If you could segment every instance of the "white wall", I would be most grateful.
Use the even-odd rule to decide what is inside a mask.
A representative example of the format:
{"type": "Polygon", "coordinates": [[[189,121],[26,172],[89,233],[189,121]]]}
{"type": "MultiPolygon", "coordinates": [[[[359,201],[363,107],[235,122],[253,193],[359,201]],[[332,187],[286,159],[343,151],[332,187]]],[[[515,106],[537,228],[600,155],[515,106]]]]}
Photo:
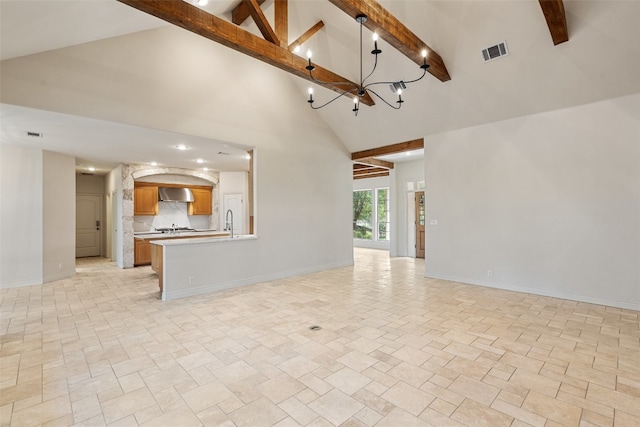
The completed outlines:
{"type": "Polygon", "coordinates": [[[391,175],[391,181],[393,201],[392,205],[392,221],[391,228],[396,231],[392,234],[390,252],[390,256],[408,256],[415,257],[415,227],[412,220],[416,215],[407,211],[407,195],[410,194],[414,198],[414,192],[407,193],[407,182],[413,182],[424,181],[424,160],[417,160],[409,162],[400,162],[396,163],[391,175]]]}
{"type": "MultiPolygon", "coordinates": [[[[271,277],[353,263],[350,210],[351,202],[351,162],[349,153],[325,124],[306,104],[306,94],[293,83],[290,75],[225,47],[170,26],[2,62],[2,102],[200,136],[255,147],[256,199],[256,227],[260,238],[247,243],[249,249],[239,256],[229,251],[213,257],[210,250],[201,248],[190,261],[196,265],[197,271],[181,268],[174,280],[187,280],[188,275],[197,274],[200,280],[215,280],[221,268],[239,277],[271,277]]],[[[118,251],[122,246],[121,210],[116,216],[118,223],[118,251]]],[[[123,266],[124,254],[118,252],[118,265],[123,266]]],[[[131,195],[121,194],[128,204],[131,195]]]]}
{"type": "Polygon", "coordinates": [[[37,284],[41,284],[43,276],[43,244],[42,240],[43,222],[43,155],[42,150],[18,146],[0,144],[0,287],[4,288],[37,284]]]}
{"type": "Polygon", "coordinates": [[[75,158],[48,151],[43,151],[43,217],[42,240],[43,262],[43,283],[74,276],[75,272],[76,218],[76,187],[75,158]]]}
{"type": "Polygon", "coordinates": [[[427,225],[431,219],[438,219],[438,226],[427,226],[426,276],[434,277],[623,307],[640,310],[640,94],[446,133],[425,138],[425,166],[427,225]]]}
{"type": "Polygon", "coordinates": [[[0,239],[0,287],[5,288],[39,284],[74,276],[75,270],[75,158],[43,150],[10,145],[0,145],[0,239]]]}

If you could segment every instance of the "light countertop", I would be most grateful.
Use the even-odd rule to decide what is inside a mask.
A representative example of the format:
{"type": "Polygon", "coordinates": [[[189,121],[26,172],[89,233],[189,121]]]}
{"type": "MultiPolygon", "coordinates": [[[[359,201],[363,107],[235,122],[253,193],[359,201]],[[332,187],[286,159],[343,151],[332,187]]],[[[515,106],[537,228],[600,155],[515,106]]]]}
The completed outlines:
{"type": "Polygon", "coordinates": [[[221,237],[209,236],[205,237],[178,239],[172,239],[152,240],[151,243],[157,245],[165,247],[170,246],[175,246],[199,244],[214,243],[230,242],[252,240],[257,240],[257,235],[238,235],[231,238],[229,235],[221,237]]]}
{"type": "Polygon", "coordinates": [[[200,231],[183,231],[168,233],[150,232],[146,232],[134,233],[134,238],[142,240],[155,240],[160,239],[164,240],[169,239],[182,239],[191,237],[196,238],[210,237],[221,236],[226,236],[230,233],[227,231],[202,230],[200,231]]]}

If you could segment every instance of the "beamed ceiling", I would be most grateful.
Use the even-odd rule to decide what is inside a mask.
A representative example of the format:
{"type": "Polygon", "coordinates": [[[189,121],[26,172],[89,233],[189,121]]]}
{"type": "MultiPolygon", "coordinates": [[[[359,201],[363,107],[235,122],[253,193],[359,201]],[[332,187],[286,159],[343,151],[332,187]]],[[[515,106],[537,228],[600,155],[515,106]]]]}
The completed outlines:
{"type": "MultiPolygon", "coordinates": [[[[1,2],[1,52],[3,60],[89,43],[99,44],[104,39],[126,43],[130,33],[145,31],[152,49],[154,38],[163,39],[168,27],[181,28],[234,50],[250,58],[277,67],[299,94],[299,98],[286,98],[278,101],[307,108],[307,88],[313,85],[318,102],[334,97],[339,86],[320,87],[309,82],[304,53],[299,56],[292,51],[298,43],[314,52],[313,60],[318,78],[331,82],[359,80],[358,26],[353,17],[361,12],[368,16],[364,37],[365,53],[369,49],[371,29],[379,33],[382,52],[374,78],[386,81],[409,80],[420,75],[420,49],[428,49],[429,74],[421,81],[410,86],[403,96],[405,102],[399,111],[391,110],[376,99],[367,97],[356,118],[351,111],[351,100],[343,99],[315,112],[352,153],[424,139],[427,144],[430,135],[536,113],[564,108],[640,92],[640,2],[608,0],[471,1],[331,0],[217,0],[200,9],[191,2],[139,0],[69,0],[62,2],[38,1],[1,2]],[[508,44],[509,56],[484,63],[481,50],[504,41],[508,44]]],[[[375,154],[358,159],[353,173],[382,173],[390,167],[372,164],[375,154]]],[[[396,97],[387,89],[379,91],[394,103],[396,97]]],[[[371,65],[371,58],[365,58],[365,69],[371,65]]]]}

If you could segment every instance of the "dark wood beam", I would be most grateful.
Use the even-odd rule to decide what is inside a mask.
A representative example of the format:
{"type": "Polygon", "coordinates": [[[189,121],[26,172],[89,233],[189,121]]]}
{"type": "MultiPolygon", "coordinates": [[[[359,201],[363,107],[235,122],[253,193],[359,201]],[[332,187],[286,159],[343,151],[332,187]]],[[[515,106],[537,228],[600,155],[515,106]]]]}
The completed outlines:
{"type": "MultiPolygon", "coordinates": [[[[232,22],[237,25],[241,25],[250,15],[249,7],[242,1],[232,10],[232,22]]],[[[257,0],[257,4],[261,5],[266,1],[264,0],[257,0]]]]}
{"type": "Polygon", "coordinates": [[[371,168],[373,169],[355,170],[353,171],[353,175],[356,176],[370,175],[384,172],[388,173],[390,169],[380,168],[371,168]]]}
{"type": "Polygon", "coordinates": [[[424,148],[424,138],[413,140],[381,147],[352,153],[352,160],[362,162],[362,159],[391,154],[399,153],[416,150],[424,148]]]}
{"type": "MultiPolygon", "coordinates": [[[[210,14],[191,4],[180,0],[117,0],[120,2],[216,42],[257,59],[304,79],[312,81],[306,68],[307,61],[286,49],[259,37],[229,22],[210,14]]],[[[324,86],[342,95],[344,85],[332,84],[349,80],[315,64],[314,76],[318,79],[330,83],[324,86]]],[[[363,104],[371,106],[375,104],[372,98],[367,94],[359,100],[363,104]]]]}
{"type": "Polygon", "coordinates": [[[245,3],[253,19],[264,38],[266,40],[277,45],[281,45],[275,32],[272,28],[267,19],[256,0],[242,0],[243,3],[245,3]]]}
{"type": "Polygon", "coordinates": [[[280,42],[280,46],[284,48],[288,48],[288,0],[275,0],[274,6],[275,24],[275,32],[280,42]]]}
{"type": "Polygon", "coordinates": [[[324,21],[320,21],[304,33],[293,42],[289,46],[289,50],[292,51],[294,50],[296,46],[300,46],[310,38],[322,28],[324,27],[324,21]]]}
{"type": "Polygon", "coordinates": [[[566,17],[563,0],[539,0],[539,2],[546,20],[554,45],[560,44],[569,40],[568,30],[567,26],[566,17]]]}
{"type": "Polygon", "coordinates": [[[380,177],[389,176],[389,172],[387,171],[385,172],[381,172],[373,174],[367,175],[361,175],[355,176],[354,174],[353,178],[354,180],[359,179],[372,178],[376,177],[380,177]]]}
{"type": "Polygon", "coordinates": [[[369,157],[367,158],[360,158],[356,160],[354,160],[354,163],[357,163],[365,165],[372,167],[381,167],[387,169],[393,169],[394,167],[394,163],[392,162],[387,161],[373,158],[374,157],[369,157]]]}
{"type": "Polygon", "coordinates": [[[363,14],[367,15],[367,21],[363,24],[366,28],[377,32],[380,37],[418,65],[422,65],[423,61],[421,53],[424,48],[427,52],[427,63],[431,66],[427,71],[443,82],[451,79],[441,56],[420,39],[394,16],[374,0],[328,0],[356,20],[356,15],[363,14]]]}

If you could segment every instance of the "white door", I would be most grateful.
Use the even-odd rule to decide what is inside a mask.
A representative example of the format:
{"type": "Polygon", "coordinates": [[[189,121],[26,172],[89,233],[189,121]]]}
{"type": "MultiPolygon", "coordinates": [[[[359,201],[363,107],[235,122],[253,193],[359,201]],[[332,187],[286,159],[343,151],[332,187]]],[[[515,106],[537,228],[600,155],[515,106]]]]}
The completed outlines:
{"type": "Polygon", "coordinates": [[[240,235],[244,234],[244,213],[243,198],[242,194],[225,194],[223,197],[224,208],[223,217],[223,228],[227,229],[227,215],[231,219],[231,215],[228,215],[229,210],[233,213],[233,235],[240,235]]]}
{"type": "Polygon", "coordinates": [[[76,195],[76,257],[100,256],[101,240],[101,224],[102,226],[101,215],[102,210],[101,203],[101,195],[76,195]]]}

